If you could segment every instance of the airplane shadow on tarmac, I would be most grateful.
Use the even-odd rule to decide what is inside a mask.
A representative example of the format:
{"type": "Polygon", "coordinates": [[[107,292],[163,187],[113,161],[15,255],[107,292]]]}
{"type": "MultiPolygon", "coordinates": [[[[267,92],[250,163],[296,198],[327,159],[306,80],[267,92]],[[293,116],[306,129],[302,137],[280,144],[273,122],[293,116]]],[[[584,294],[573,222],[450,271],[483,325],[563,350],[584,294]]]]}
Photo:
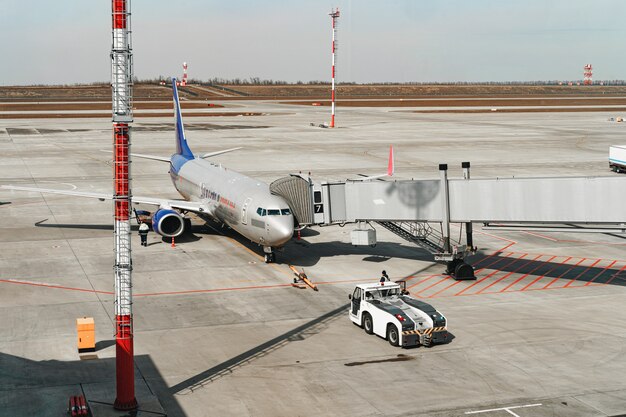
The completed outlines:
{"type": "MultiPolygon", "coordinates": [[[[381,263],[393,258],[399,258],[430,262],[434,261],[432,255],[418,247],[408,243],[404,245],[393,242],[379,242],[375,247],[363,246],[354,246],[350,243],[338,241],[311,243],[307,241],[306,237],[319,236],[321,231],[306,229],[301,232],[300,240],[297,239],[297,234],[281,249],[277,251],[276,264],[292,264],[305,267],[309,267],[317,264],[321,258],[334,256],[349,255],[364,255],[362,261],[377,263],[381,263]]],[[[199,233],[224,236],[236,241],[261,257],[263,251],[259,245],[250,241],[227,227],[222,227],[208,220],[206,224],[196,229],[199,233]]]]}
{"type": "Polygon", "coordinates": [[[291,263],[303,266],[312,266],[318,263],[321,258],[336,256],[355,255],[363,255],[362,261],[376,263],[383,263],[393,258],[409,259],[419,261],[433,262],[433,258],[431,254],[416,246],[411,247],[409,243],[405,245],[393,242],[378,242],[375,247],[363,246],[354,246],[350,243],[338,241],[311,243],[303,239],[299,240],[293,239],[287,243],[279,259],[287,260],[291,263]]]}

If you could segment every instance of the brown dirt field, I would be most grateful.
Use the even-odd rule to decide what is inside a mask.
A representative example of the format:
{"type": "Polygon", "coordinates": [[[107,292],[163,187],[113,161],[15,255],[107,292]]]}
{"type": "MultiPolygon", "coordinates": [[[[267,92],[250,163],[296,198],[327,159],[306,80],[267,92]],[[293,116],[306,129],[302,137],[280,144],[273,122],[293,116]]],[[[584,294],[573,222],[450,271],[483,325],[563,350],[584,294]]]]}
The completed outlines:
{"type": "MultiPolygon", "coordinates": [[[[423,98],[436,96],[457,97],[496,97],[501,96],[508,97],[549,96],[553,95],[562,96],[617,95],[626,95],[626,86],[559,86],[555,85],[547,86],[521,85],[401,85],[386,85],[337,85],[337,97],[350,97],[354,98],[363,97],[402,97],[423,98]]],[[[285,85],[263,86],[249,86],[225,85],[225,87],[247,94],[253,97],[283,97],[287,98],[308,97],[320,97],[328,100],[330,94],[330,85],[285,85]]]]}
{"type": "MultiPolygon", "coordinates": [[[[445,97],[449,98],[496,97],[571,96],[626,96],[626,86],[564,86],[498,85],[390,85],[338,85],[337,90],[338,98],[412,98],[445,97]]],[[[249,96],[240,96],[224,97],[211,91],[211,87],[205,87],[192,85],[179,88],[181,98],[193,100],[238,100],[278,98],[328,100],[330,95],[330,85],[275,85],[271,86],[233,85],[223,86],[249,96]]],[[[0,87],[0,102],[25,101],[35,102],[58,101],[96,101],[110,102],[111,90],[108,84],[99,85],[67,86],[16,86],[0,87]]],[[[151,84],[139,84],[133,86],[134,101],[142,101],[171,100],[171,87],[151,84]]]]}
{"type": "MultiPolygon", "coordinates": [[[[111,110],[111,103],[109,99],[109,102],[85,103],[0,103],[0,111],[51,111],[94,110],[111,110]]],[[[133,110],[162,109],[172,109],[172,104],[169,102],[133,102],[133,110]]],[[[186,109],[213,108],[223,108],[224,106],[211,103],[196,101],[181,102],[181,108],[186,109]]]]}
{"type": "MultiPolygon", "coordinates": [[[[39,119],[62,118],[84,119],[85,118],[111,118],[111,113],[110,111],[106,113],[54,113],[4,114],[0,113],[0,119],[39,119]]],[[[189,112],[184,114],[184,118],[191,117],[208,117],[231,116],[256,116],[274,114],[278,113],[244,112],[213,112],[209,113],[201,112],[189,112]]],[[[134,118],[172,117],[172,112],[171,112],[145,113],[134,113],[134,118]]]]}
{"type": "MultiPolygon", "coordinates": [[[[568,98],[545,98],[514,98],[508,99],[488,98],[479,100],[473,99],[435,99],[423,100],[407,99],[395,100],[383,99],[374,101],[370,100],[352,100],[354,99],[342,100],[338,99],[335,105],[343,107],[476,107],[478,106],[483,107],[487,106],[492,108],[504,106],[508,107],[513,106],[570,106],[613,105],[626,105],[626,97],[622,98],[601,97],[593,98],[576,97],[568,98]]],[[[283,104],[304,105],[311,106],[315,104],[323,106],[330,106],[330,101],[291,101],[289,102],[280,102],[283,104]]]]}
{"type": "MultiPolygon", "coordinates": [[[[103,85],[69,86],[20,86],[4,87],[0,86],[0,102],[24,101],[111,101],[111,88],[109,84],[103,85]]],[[[133,101],[172,100],[172,91],[170,86],[165,86],[150,84],[135,84],[133,87],[133,101]]],[[[182,99],[214,99],[220,97],[219,95],[191,87],[179,87],[179,94],[182,99]]]]}
{"type": "Polygon", "coordinates": [[[453,110],[449,109],[437,110],[416,110],[411,112],[416,113],[495,113],[526,113],[549,112],[626,112],[626,107],[572,107],[570,108],[564,107],[559,109],[547,108],[498,108],[496,112],[489,109],[465,109],[453,110]]]}

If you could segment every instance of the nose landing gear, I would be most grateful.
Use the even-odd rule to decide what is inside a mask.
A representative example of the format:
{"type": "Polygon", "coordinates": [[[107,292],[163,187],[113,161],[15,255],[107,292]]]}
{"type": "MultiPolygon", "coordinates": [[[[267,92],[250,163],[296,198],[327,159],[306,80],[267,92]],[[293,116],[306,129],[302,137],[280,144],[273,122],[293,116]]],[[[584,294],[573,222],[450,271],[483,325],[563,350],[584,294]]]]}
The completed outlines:
{"type": "Polygon", "coordinates": [[[276,255],[273,251],[271,247],[264,247],[265,257],[265,263],[275,263],[276,259],[276,255]]]}

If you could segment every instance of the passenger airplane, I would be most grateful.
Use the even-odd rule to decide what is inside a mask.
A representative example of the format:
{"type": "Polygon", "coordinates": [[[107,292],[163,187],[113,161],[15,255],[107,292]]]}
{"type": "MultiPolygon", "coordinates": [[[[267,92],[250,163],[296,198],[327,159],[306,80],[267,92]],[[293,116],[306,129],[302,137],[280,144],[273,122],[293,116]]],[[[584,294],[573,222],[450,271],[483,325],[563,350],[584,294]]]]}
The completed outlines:
{"type": "MultiPolygon", "coordinates": [[[[171,165],[169,171],[174,186],[186,201],[134,196],[131,202],[159,206],[153,215],[152,222],[153,231],[165,237],[176,237],[183,233],[185,227],[184,214],[189,211],[203,216],[207,215],[218,221],[227,225],[243,236],[262,246],[265,254],[265,263],[275,262],[274,249],[283,245],[292,237],[294,230],[294,218],[286,201],[281,197],[271,194],[267,184],[234,171],[225,169],[221,165],[210,162],[204,159],[241,148],[229,149],[205,154],[199,157],[194,155],[189,147],[185,136],[175,78],[172,81],[175,119],[176,152],[170,158],[158,156],[138,154],[130,154],[135,157],[167,162],[171,165]]],[[[67,195],[112,200],[112,194],[104,194],[14,186],[1,186],[5,189],[67,195]]]]}

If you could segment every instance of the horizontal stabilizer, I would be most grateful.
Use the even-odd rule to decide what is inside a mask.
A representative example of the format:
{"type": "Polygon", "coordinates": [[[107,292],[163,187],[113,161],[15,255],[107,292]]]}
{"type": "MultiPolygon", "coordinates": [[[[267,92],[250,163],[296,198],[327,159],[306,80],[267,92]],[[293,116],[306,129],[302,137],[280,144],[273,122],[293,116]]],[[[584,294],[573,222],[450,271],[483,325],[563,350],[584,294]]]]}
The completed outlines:
{"type": "Polygon", "coordinates": [[[395,172],[395,166],[393,146],[394,145],[390,145],[389,156],[387,171],[385,174],[381,174],[373,176],[365,176],[361,178],[353,179],[349,179],[349,181],[366,181],[388,177],[392,177],[395,172]]]}
{"type": "Polygon", "coordinates": [[[243,148],[241,147],[235,147],[237,148],[233,148],[219,151],[207,153],[201,156],[202,159],[210,158],[211,157],[226,153],[241,149],[243,148]]]}
{"type": "MultiPolygon", "coordinates": [[[[146,159],[155,160],[165,162],[170,162],[170,158],[168,157],[159,156],[151,155],[144,154],[130,153],[131,156],[139,158],[146,159]]],[[[101,150],[101,152],[112,153],[112,151],[108,150],[101,150]]]]}

